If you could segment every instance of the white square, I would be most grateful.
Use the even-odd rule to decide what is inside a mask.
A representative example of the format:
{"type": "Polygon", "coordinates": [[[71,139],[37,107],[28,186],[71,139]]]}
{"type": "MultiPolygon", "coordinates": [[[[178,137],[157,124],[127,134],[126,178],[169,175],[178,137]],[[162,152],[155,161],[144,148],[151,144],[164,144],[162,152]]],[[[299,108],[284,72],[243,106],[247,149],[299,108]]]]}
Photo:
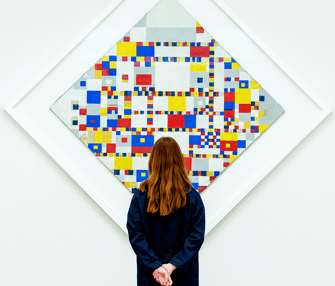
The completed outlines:
{"type": "Polygon", "coordinates": [[[208,128],[209,122],[209,116],[207,115],[196,115],[196,124],[197,128],[208,128]]]}
{"type": "Polygon", "coordinates": [[[158,57],[190,57],[190,46],[181,47],[167,46],[155,46],[155,56],[158,57]]]}
{"type": "Polygon", "coordinates": [[[144,170],[148,169],[148,167],[149,157],[132,157],[132,169],[135,170],[144,170]]]}
{"type": "Polygon", "coordinates": [[[192,97],[186,97],[186,111],[193,111],[194,107],[194,98],[192,97]]]}
{"type": "Polygon", "coordinates": [[[214,90],[217,91],[224,91],[225,86],[224,75],[224,67],[223,63],[217,62],[219,63],[214,63],[214,90]]]}
{"type": "Polygon", "coordinates": [[[168,97],[166,96],[154,96],[153,99],[153,110],[156,111],[167,111],[168,109],[168,97]]]}
{"type": "Polygon", "coordinates": [[[220,173],[223,169],[223,158],[208,158],[209,162],[209,170],[212,171],[220,171],[220,173]]]}
{"type": "Polygon", "coordinates": [[[152,127],[159,128],[167,128],[167,115],[163,114],[154,114],[153,117],[153,123],[152,127]]]}
{"type": "Polygon", "coordinates": [[[136,110],[145,111],[147,110],[147,96],[132,96],[132,110],[136,110]]]}
{"type": "Polygon", "coordinates": [[[155,87],[156,91],[189,91],[190,83],[190,63],[184,62],[156,62],[155,67],[155,87]]]}
{"type": "Polygon", "coordinates": [[[211,179],[207,176],[199,176],[199,186],[208,186],[210,183],[209,179],[211,179]]]}
{"type": "Polygon", "coordinates": [[[145,114],[132,114],[131,121],[131,126],[134,127],[139,128],[143,128],[147,126],[147,115],[145,114]]]}
{"type": "Polygon", "coordinates": [[[224,97],[222,96],[218,96],[220,97],[214,97],[214,111],[224,111],[224,97]]]}
{"type": "Polygon", "coordinates": [[[223,116],[221,115],[222,116],[218,115],[214,115],[213,118],[213,124],[214,128],[223,128],[224,124],[223,116]]]}
{"type": "Polygon", "coordinates": [[[87,79],[86,82],[87,90],[94,91],[101,91],[102,85],[102,79],[87,79]]]}

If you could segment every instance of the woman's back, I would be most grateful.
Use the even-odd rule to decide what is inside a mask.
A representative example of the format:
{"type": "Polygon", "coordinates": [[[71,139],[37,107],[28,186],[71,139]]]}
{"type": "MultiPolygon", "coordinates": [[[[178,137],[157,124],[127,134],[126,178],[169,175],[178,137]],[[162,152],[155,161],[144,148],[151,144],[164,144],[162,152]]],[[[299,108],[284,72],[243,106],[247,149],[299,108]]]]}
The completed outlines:
{"type": "MultiPolygon", "coordinates": [[[[182,285],[199,286],[199,267],[198,252],[204,240],[205,224],[205,209],[200,194],[193,188],[185,188],[185,192],[187,196],[187,201],[185,206],[180,208],[176,211],[166,216],[160,216],[159,212],[154,214],[146,212],[147,206],[147,191],[142,193],[138,191],[133,195],[137,197],[138,202],[139,212],[143,227],[143,231],[151,248],[162,263],[171,263],[177,267],[173,272],[171,277],[175,286],[182,285]]],[[[138,259],[138,279],[139,285],[159,285],[152,277],[148,279],[145,274],[145,269],[142,268],[138,259]]]]}

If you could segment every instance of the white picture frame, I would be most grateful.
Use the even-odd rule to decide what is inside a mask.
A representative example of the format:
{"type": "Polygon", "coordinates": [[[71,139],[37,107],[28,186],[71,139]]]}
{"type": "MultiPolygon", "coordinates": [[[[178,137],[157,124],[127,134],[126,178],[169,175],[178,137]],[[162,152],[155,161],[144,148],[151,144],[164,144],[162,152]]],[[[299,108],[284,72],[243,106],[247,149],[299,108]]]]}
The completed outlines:
{"type": "MultiPolygon", "coordinates": [[[[14,98],[5,106],[5,110],[18,122],[27,133],[31,135],[38,144],[69,174],[87,193],[127,234],[126,223],[126,217],[121,215],[109,203],[90,183],[88,179],[84,177],[48,139],[19,113],[14,107],[19,101],[23,98],[60,62],[108,15],[123,1],[115,0],[107,7],[58,55],[48,63],[45,67],[28,85],[18,92],[14,98]]],[[[237,25],[242,28],[247,35],[301,88],[321,109],[322,111],[316,115],[310,123],[299,130],[295,137],[289,139],[271,158],[271,160],[254,174],[252,179],[248,180],[229,202],[216,211],[214,215],[206,222],[206,235],[252,190],[267,174],[321,122],[331,111],[331,110],[308,86],[305,82],[286,65],[284,61],[277,56],[251,29],[245,22],[235,14],[223,0],[214,0],[237,25]]],[[[178,2],[185,2],[186,0],[178,2]]]]}

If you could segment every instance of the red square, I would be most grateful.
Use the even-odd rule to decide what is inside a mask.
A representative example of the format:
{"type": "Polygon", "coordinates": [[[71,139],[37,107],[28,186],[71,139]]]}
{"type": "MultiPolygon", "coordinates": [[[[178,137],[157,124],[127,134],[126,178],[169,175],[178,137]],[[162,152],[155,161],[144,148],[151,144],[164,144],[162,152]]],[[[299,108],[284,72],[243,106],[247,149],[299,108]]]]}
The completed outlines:
{"type": "Polygon", "coordinates": [[[122,137],[121,140],[122,143],[127,143],[127,139],[129,138],[126,137],[122,137]]]}
{"type": "Polygon", "coordinates": [[[122,80],[128,80],[128,75],[127,74],[123,74],[122,76],[122,80]]]}
{"type": "Polygon", "coordinates": [[[192,158],[190,157],[184,157],[184,160],[186,168],[187,171],[191,171],[192,165],[192,158]]]}
{"type": "Polygon", "coordinates": [[[109,69],[102,69],[102,76],[108,76],[109,74],[109,69]]]}
{"type": "Polygon", "coordinates": [[[204,33],[204,28],[202,27],[196,27],[196,33],[204,33]]]}
{"type": "Polygon", "coordinates": [[[87,109],[80,109],[79,112],[80,115],[87,115],[87,109]]]}
{"type": "Polygon", "coordinates": [[[136,85],[152,85],[152,75],[150,74],[137,74],[136,77],[136,85]]]}
{"type": "Polygon", "coordinates": [[[239,104],[239,112],[242,113],[251,113],[251,105],[249,104],[239,104]]]}
{"type": "Polygon", "coordinates": [[[131,118],[119,118],[118,121],[118,126],[116,127],[131,127],[131,118]]]}
{"type": "Polygon", "coordinates": [[[102,68],[102,64],[95,64],[95,70],[101,70],[102,68]]]}
{"type": "Polygon", "coordinates": [[[224,102],[234,102],[235,100],[235,92],[224,92],[224,102]]]}
{"type": "Polygon", "coordinates": [[[233,109],[231,110],[224,110],[224,117],[227,118],[235,118],[235,110],[233,109]]]}
{"type": "Polygon", "coordinates": [[[185,128],[185,116],[183,115],[168,115],[168,128],[185,128]]]}
{"type": "Polygon", "coordinates": [[[86,124],[79,124],[79,131],[86,131],[86,124]]]}
{"type": "Polygon", "coordinates": [[[116,149],[116,144],[112,144],[108,143],[106,145],[106,152],[109,153],[115,153],[116,149]]]}
{"type": "Polygon", "coordinates": [[[190,56],[193,57],[209,57],[210,51],[210,47],[208,46],[191,46],[190,49],[190,56]]]}

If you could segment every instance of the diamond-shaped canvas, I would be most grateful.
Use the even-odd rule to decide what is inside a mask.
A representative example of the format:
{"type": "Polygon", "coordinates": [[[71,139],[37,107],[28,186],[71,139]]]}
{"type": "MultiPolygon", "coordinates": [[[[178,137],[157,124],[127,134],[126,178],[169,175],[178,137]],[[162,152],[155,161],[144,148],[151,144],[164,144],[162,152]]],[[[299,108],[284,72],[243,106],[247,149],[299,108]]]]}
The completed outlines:
{"type": "Polygon", "coordinates": [[[204,191],[211,182],[221,173],[277,119],[284,113],[284,109],[253,79],[215,39],[175,0],[162,0],[149,12],[64,94],[50,108],[113,174],[132,192],[148,177],[148,162],[151,150],[156,140],[163,136],[171,136],[179,143],[193,187],[199,192],[204,191]]]}

